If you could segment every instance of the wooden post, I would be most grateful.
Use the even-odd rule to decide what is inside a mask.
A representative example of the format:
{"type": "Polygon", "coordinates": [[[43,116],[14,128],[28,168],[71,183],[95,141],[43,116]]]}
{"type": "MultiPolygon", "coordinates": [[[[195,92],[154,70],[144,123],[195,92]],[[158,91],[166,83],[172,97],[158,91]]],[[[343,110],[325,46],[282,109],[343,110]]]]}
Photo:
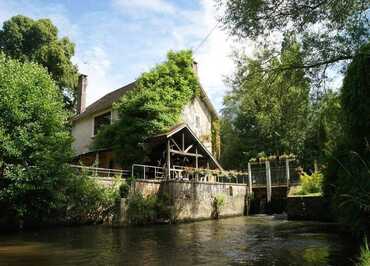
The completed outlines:
{"type": "Polygon", "coordinates": [[[170,141],[168,138],[167,143],[167,176],[166,176],[169,181],[170,177],[170,173],[171,165],[170,167],[171,162],[170,145],[170,141]]]}
{"type": "Polygon", "coordinates": [[[271,201],[271,175],[270,162],[268,161],[265,162],[266,170],[266,186],[267,192],[266,190],[267,194],[267,203],[270,203],[271,201]]]}
{"type": "Polygon", "coordinates": [[[185,140],[184,133],[182,133],[182,151],[186,150],[185,149],[185,140]]]}
{"type": "Polygon", "coordinates": [[[96,164],[95,169],[95,176],[98,176],[97,168],[99,168],[99,151],[97,151],[96,153],[95,166],[96,164]]]}
{"type": "Polygon", "coordinates": [[[286,173],[287,183],[287,187],[289,187],[290,183],[290,174],[289,161],[290,160],[286,159],[286,173]]]}
{"type": "Polygon", "coordinates": [[[195,150],[196,152],[196,169],[198,169],[198,153],[197,146],[195,150]]]}
{"type": "Polygon", "coordinates": [[[249,192],[251,196],[252,194],[252,174],[251,167],[251,163],[248,163],[248,178],[249,192]]]}
{"type": "MultiPolygon", "coordinates": [[[[198,170],[198,150],[196,146],[195,151],[196,155],[195,159],[196,161],[195,160],[196,164],[196,170],[198,170]]],[[[198,180],[199,176],[198,173],[196,173],[196,181],[200,181],[198,180]]]]}

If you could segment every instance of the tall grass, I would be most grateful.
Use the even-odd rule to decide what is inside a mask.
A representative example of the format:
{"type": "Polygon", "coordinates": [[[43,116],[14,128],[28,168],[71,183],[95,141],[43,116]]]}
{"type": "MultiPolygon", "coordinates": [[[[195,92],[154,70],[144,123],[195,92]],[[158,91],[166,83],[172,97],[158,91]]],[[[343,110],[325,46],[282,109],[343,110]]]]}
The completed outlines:
{"type": "Polygon", "coordinates": [[[367,240],[365,239],[363,247],[361,249],[359,261],[358,266],[370,266],[370,251],[367,240]]]}

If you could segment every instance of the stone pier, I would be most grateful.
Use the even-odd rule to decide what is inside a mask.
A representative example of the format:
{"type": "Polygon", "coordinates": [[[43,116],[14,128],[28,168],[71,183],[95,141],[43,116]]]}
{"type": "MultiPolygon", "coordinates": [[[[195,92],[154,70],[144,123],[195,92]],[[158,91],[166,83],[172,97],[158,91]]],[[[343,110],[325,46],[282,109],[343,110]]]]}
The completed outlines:
{"type": "MultiPolygon", "coordinates": [[[[225,183],[195,182],[190,181],[178,180],[163,181],[155,180],[136,180],[133,190],[142,194],[146,197],[151,195],[155,195],[159,196],[165,194],[170,200],[173,209],[176,222],[194,221],[199,220],[212,219],[214,216],[214,208],[215,198],[222,199],[223,203],[218,210],[218,217],[222,217],[241,216],[247,213],[249,206],[248,202],[249,194],[247,184],[225,183]]],[[[127,199],[121,199],[120,216],[126,214],[127,203],[127,199]]],[[[127,223],[127,217],[123,217],[119,217],[120,224],[123,225],[127,223]]]]}

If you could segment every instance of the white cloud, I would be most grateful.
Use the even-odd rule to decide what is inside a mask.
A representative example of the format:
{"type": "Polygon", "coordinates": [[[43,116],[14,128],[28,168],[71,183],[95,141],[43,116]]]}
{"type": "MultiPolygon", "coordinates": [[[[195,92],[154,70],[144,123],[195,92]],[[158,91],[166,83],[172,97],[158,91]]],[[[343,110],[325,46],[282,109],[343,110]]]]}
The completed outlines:
{"type": "Polygon", "coordinates": [[[113,4],[120,8],[121,11],[127,13],[142,11],[150,11],[158,13],[174,13],[175,11],[175,7],[166,1],[164,0],[114,0],[113,4]]]}
{"type": "Polygon", "coordinates": [[[220,25],[218,25],[216,17],[218,14],[213,0],[201,0],[202,12],[199,16],[203,30],[203,38],[217,25],[217,27],[202,46],[195,54],[195,58],[198,62],[199,70],[199,77],[202,84],[215,106],[219,110],[222,108],[223,98],[228,89],[225,85],[224,82],[225,77],[231,75],[234,70],[234,64],[231,56],[234,49],[243,49],[247,55],[253,54],[254,48],[254,44],[251,42],[247,42],[242,45],[237,41],[229,37],[226,32],[220,29],[220,25]]]}
{"type": "Polygon", "coordinates": [[[111,91],[118,88],[121,84],[118,83],[114,76],[111,75],[112,70],[112,66],[111,62],[108,58],[107,53],[101,47],[95,46],[83,53],[73,58],[74,63],[78,64],[80,73],[86,74],[88,76],[88,80],[87,97],[86,101],[88,105],[92,103],[106,94],[111,91]]]}
{"type": "MultiPolygon", "coordinates": [[[[86,8],[77,16],[72,16],[71,9],[76,6],[62,2],[55,4],[44,5],[37,1],[31,3],[27,1],[17,2],[0,0],[0,21],[7,19],[11,16],[20,13],[36,18],[45,17],[51,17],[53,21],[61,31],[61,36],[68,35],[76,45],[76,52],[73,60],[79,67],[80,72],[88,75],[88,82],[87,103],[90,104],[105,94],[132,81],[142,73],[163,60],[168,50],[177,50],[197,47],[207,34],[215,27],[217,11],[214,5],[214,0],[199,0],[198,4],[193,4],[188,9],[167,0],[113,0],[105,5],[103,9],[86,8]]],[[[223,81],[225,76],[229,75],[233,72],[234,64],[230,56],[234,47],[241,47],[238,43],[230,38],[220,28],[216,28],[205,43],[196,52],[194,56],[199,66],[199,76],[202,84],[217,109],[221,110],[223,98],[227,89],[223,81]]],[[[251,43],[244,43],[248,55],[253,49],[251,43]]]]}

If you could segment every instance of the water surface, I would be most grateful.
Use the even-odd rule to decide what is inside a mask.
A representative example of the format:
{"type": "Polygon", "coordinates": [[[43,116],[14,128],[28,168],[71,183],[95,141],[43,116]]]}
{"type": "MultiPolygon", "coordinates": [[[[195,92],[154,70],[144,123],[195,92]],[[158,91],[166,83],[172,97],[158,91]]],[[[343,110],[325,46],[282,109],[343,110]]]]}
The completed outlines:
{"type": "Polygon", "coordinates": [[[242,217],[175,225],[163,225],[129,228],[112,228],[104,226],[94,226],[50,229],[33,232],[0,235],[0,265],[15,266],[29,265],[33,266],[56,265],[204,265],[273,265],[277,266],[296,265],[353,265],[351,258],[353,254],[352,243],[350,239],[333,231],[333,226],[314,222],[295,222],[275,219],[271,216],[256,216],[254,217],[242,217]]]}

